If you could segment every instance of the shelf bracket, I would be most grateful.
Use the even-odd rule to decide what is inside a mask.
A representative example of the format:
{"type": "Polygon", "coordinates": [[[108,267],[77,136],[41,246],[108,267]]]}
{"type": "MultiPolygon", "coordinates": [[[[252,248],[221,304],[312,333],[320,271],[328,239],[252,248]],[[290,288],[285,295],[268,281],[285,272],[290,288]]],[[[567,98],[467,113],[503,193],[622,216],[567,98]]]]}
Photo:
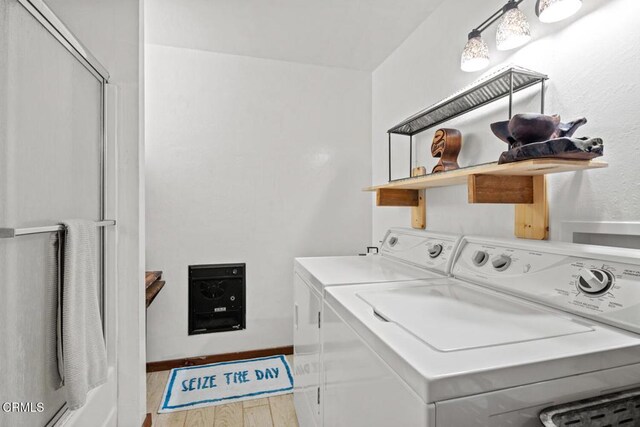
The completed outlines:
{"type": "Polygon", "coordinates": [[[490,175],[468,175],[468,203],[482,203],[515,204],[515,218],[514,233],[517,238],[544,240],[548,238],[548,206],[546,190],[546,179],[544,175],[528,176],[514,175],[510,176],[490,175]]]}
{"type": "MultiPolygon", "coordinates": [[[[418,205],[411,208],[411,222],[412,228],[417,229],[426,229],[426,189],[418,190],[418,205]]],[[[422,166],[411,169],[412,178],[413,177],[424,175],[426,175],[426,168],[422,166]]]]}
{"type": "Polygon", "coordinates": [[[414,207],[419,206],[419,190],[389,189],[380,188],[376,190],[376,206],[414,207]]]}
{"type": "Polygon", "coordinates": [[[417,229],[426,229],[426,194],[425,190],[418,190],[419,194],[419,203],[417,207],[412,207],[411,212],[411,220],[412,228],[417,229]]]}
{"type": "Polygon", "coordinates": [[[521,204],[530,204],[534,202],[533,185],[533,176],[511,176],[489,175],[468,175],[468,203],[475,203],[521,204]]]}
{"type": "MultiPolygon", "coordinates": [[[[413,228],[422,229],[426,228],[426,198],[424,189],[417,190],[413,189],[389,189],[381,188],[376,190],[376,206],[383,206],[406,207],[411,207],[411,223],[413,228]]],[[[426,169],[423,167],[417,167],[412,170],[412,176],[426,175],[426,169]]]]}
{"type": "Polygon", "coordinates": [[[548,239],[549,225],[548,204],[546,182],[546,175],[538,175],[532,177],[533,183],[533,203],[527,204],[515,204],[515,219],[514,232],[516,237],[521,238],[539,240],[544,240],[548,239]]]}

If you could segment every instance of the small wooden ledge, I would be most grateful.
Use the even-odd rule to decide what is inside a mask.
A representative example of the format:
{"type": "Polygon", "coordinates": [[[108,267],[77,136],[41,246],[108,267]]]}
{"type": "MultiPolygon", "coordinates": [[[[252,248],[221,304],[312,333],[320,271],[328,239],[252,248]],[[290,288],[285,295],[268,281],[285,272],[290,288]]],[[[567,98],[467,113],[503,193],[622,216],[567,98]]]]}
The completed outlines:
{"type": "Polygon", "coordinates": [[[145,288],[147,288],[151,285],[156,281],[160,279],[162,275],[162,271],[147,271],[145,274],[145,288]]]}
{"type": "Polygon", "coordinates": [[[148,308],[154,300],[165,285],[165,281],[160,280],[162,276],[162,271],[151,271],[145,273],[145,291],[146,307],[148,308]]]}

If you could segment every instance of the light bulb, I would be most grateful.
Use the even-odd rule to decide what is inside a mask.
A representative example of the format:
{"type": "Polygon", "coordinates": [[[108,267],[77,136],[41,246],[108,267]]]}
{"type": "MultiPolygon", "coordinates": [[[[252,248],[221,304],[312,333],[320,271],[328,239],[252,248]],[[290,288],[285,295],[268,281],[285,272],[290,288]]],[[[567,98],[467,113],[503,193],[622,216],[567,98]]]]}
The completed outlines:
{"type": "Polygon", "coordinates": [[[473,72],[481,70],[485,68],[489,65],[489,53],[487,44],[482,38],[480,32],[474,29],[468,36],[468,40],[462,53],[461,60],[461,70],[467,72],[473,72]]]}
{"type": "Polygon", "coordinates": [[[538,0],[536,11],[541,22],[546,23],[551,23],[563,20],[575,14],[582,6],[582,0],[538,0]]]}
{"type": "Polygon", "coordinates": [[[504,14],[498,25],[496,36],[497,50],[511,50],[526,44],[531,38],[530,26],[526,17],[517,7],[516,3],[510,1],[503,9],[504,14]]]}

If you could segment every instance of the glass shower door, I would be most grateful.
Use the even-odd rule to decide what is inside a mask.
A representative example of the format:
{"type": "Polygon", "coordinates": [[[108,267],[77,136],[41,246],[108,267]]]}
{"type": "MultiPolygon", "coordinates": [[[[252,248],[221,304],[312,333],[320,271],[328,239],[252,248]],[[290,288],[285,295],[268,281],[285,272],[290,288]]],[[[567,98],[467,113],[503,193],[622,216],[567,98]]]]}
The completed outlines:
{"type": "MultiPolygon", "coordinates": [[[[0,0],[0,148],[0,227],[27,227],[53,225],[64,219],[79,218],[99,221],[102,215],[103,143],[103,80],[88,68],[18,0],[0,0]]],[[[0,240],[0,402],[19,402],[20,410],[0,411],[0,426],[44,426],[52,420],[65,405],[64,393],[60,386],[56,356],[56,315],[57,299],[55,258],[51,241],[53,232],[0,240]]]]}

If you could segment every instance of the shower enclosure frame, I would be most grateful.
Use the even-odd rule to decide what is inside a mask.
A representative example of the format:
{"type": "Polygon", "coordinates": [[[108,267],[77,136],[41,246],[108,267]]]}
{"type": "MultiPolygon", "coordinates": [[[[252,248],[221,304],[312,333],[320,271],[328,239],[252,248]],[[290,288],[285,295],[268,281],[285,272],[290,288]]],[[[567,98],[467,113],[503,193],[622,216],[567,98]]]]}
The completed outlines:
{"type": "MultiPolygon", "coordinates": [[[[108,167],[115,171],[115,127],[110,127],[115,121],[115,102],[116,88],[108,84],[110,76],[107,70],[53,12],[42,0],[16,0],[33,17],[78,61],[98,80],[100,87],[100,109],[99,186],[99,217],[98,221],[100,242],[99,249],[100,265],[99,276],[101,287],[101,314],[104,334],[108,355],[109,366],[115,365],[115,340],[115,328],[111,332],[109,324],[111,314],[116,312],[107,306],[110,299],[115,300],[115,296],[110,295],[110,287],[115,291],[115,286],[108,286],[115,278],[115,265],[116,257],[108,254],[108,247],[115,248],[117,240],[115,228],[107,232],[106,227],[116,225],[115,220],[106,220],[108,214],[115,215],[115,188],[109,188],[108,167]],[[111,264],[107,270],[107,260],[111,264]]],[[[69,420],[71,414],[65,403],[47,424],[48,427],[58,425],[69,420]]],[[[26,230],[16,236],[38,232],[55,232],[54,227],[42,227],[26,230]]]]}

